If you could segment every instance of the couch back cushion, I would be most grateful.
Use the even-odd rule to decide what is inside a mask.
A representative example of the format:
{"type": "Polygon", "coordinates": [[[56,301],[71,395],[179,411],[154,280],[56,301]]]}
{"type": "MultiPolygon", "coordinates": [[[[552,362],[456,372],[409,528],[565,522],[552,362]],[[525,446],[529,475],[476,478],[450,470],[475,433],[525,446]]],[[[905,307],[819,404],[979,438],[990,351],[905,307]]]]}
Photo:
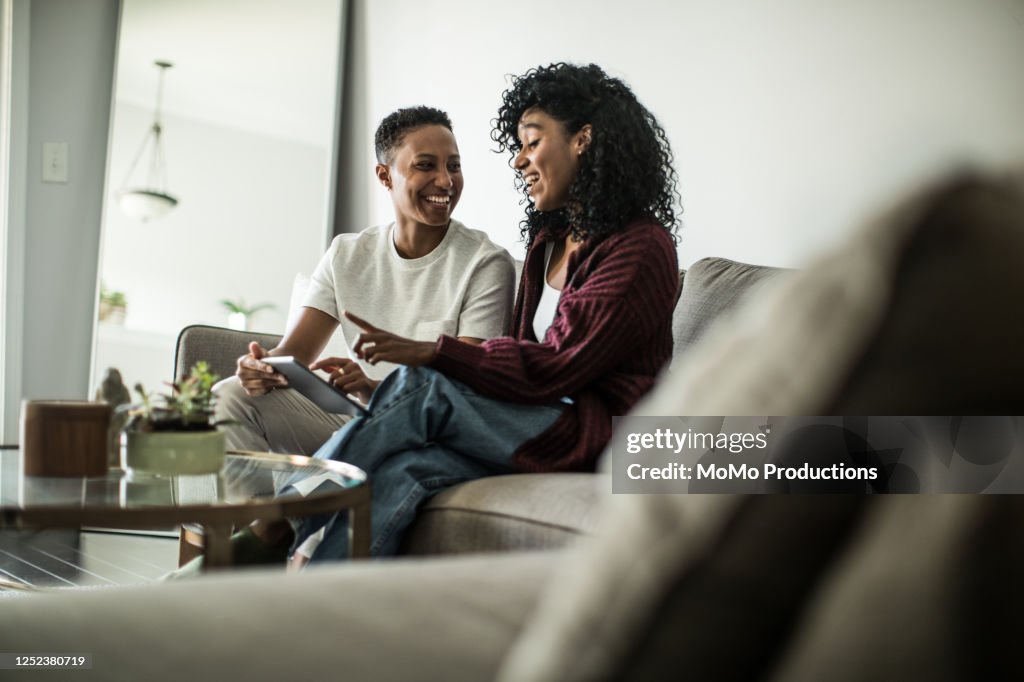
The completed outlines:
{"type": "Polygon", "coordinates": [[[704,258],[694,263],[680,278],[682,289],[673,316],[673,366],[703,335],[712,322],[721,319],[743,299],[786,270],[770,267],[746,264],[722,258],[704,258]]]}
{"type": "Polygon", "coordinates": [[[280,341],[281,335],[234,330],[205,325],[193,325],[183,328],[177,339],[175,359],[175,378],[186,376],[191,368],[198,360],[207,362],[212,372],[222,378],[235,375],[237,358],[247,353],[249,342],[256,341],[266,348],[274,348],[280,341]]]}

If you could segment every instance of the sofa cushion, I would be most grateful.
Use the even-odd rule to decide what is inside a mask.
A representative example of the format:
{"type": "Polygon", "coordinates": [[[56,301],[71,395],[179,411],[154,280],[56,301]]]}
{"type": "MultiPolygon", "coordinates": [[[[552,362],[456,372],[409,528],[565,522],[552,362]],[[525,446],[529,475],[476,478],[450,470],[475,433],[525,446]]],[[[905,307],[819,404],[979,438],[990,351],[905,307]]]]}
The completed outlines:
{"type": "Polygon", "coordinates": [[[690,566],[669,576],[664,594],[638,625],[636,648],[619,662],[620,670],[608,677],[626,682],[676,678],[665,672],[686,670],[687,676],[698,680],[756,680],[775,657],[797,620],[813,585],[858,526],[864,508],[872,498],[851,495],[813,496],[782,496],[754,495],[741,498],[720,532],[707,546],[691,548],[695,555],[690,566]]]}
{"type": "MultiPolygon", "coordinates": [[[[721,495],[610,495],[600,531],[573,551],[546,588],[540,605],[502,668],[501,681],[616,679],[633,670],[644,671],[646,679],[675,679],[683,669],[700,679],[751,679],[770,671],[771,655],[803,616],[815,583],[842,549],[827,539],[834,532],[839,542],[862,522],[863,505],[842,509],[842,498],[763,498],[745,505],[744,498],[721,495]],[[820,542],[798,552],[785,543],[810,530],[820,542]],[[781,584],[785,599],[747,603],[753,594],[769,594],[781,584]],[[804,577],[802,581],[779,580],[787,570],[804,577]],[[757,638],[772,637],[772,649],[757,646],[757,638]],[[760,524],[758,515],[775,522],[769,530],[760,524]],[[754,660],[743,659],[748,646],[753,646],[754,660]],[[704,628],[696,639],[687,639],[696,627],[704,628]],[[804,505],[804,514],[785,513],[804,505]],[[702,592],[712,588],[713,600],[702,592]]],[[[943,184],[901,203],[855,234],[847,245],[805,270],[778,279],[744,304],[730,323],[713,325],[634,415],[816,415],[844,402],[843,392],[856,385],[854,371],[871,372],[862,362],[884,331],[903,276],[921,252],[926,260],[936,249],[919,249],[937,229],[961,249],[974,239],[987,245],[967,250],[974,255],[995,248],[1011,248],[1016,257],[959,263],[957,279],[947,278],[946,287],[982,282],[971,294],[947,299],[962,305],[976,297],[1020,296],[1021,286],[1010,292],[983,289],[987,283],[1014,281],[1007,277],[974,279],[983,269],[1012,267],[1024,257],[1024,228],[1013,219],[992,221],[989,229],[977,229],[984,218],[966,207],[982,194],[995,196],[1012,216],[1024,215],[1021,193],[1008,186],[969,180],[943,184]],[[939,230],[935,209],[956,217],[951,228],[939,230]]],[[[929,414],[937,404],[969,408],[972,394],[959,403],[927,391],[915,392],[921,399],[908,414],[929,414]]],[[[946,355],[933,370],[946,371],[948,364],[971,365],[973,357],[946,355]]],[[[928,335],[937,331],[923,318],[917,328],[928,335]]],[[[1013,380],[1024,384],[1024,373],[1018,372],[1013,380]]]]}
{"type": "MultiPolygon", "coordinates": [[[[477,682],[492,679],[496,668],[537,599],[539,590],[561,552],[532,553],[419,560],[345,562],[286,576],[278,570],[232,571],[198,579],[131,588],[110,588],[85,592],[36,595],[3,601],[0,622],[0,641],[13,652],[82,652],[92,654],[94,679],[127,681],[234,680],[277,682],[289,679],[316,680],[477,682]]],[[[50,671],[34,676],[48,680],[80,679],[76,673],[50,671]]]]}
{"type": "Polygon", "coordinates": [[[406,535],[402,553],[419,554],[441,554],[520,549],[546,549],[560,547],[584,533],[590,533],[596,526],[599,501],[612,485],[606,475],[559,473],[555,474],[525,474],[491,477],[460,484],[433,497],[419,510],[415,524],[406,535]]]}
{"type": "Polygon", "coordinates": [[[1014,308],[1024,289],[1024,202],[1019,194],[1002,185],[964,182],[938,197],[921,218],[921,229],[905,251],[893,285],[893,293],[877,333],[839,387],[823,414],[973,414],[1018,415],[1024,413],[1024,352],[1024,316],[1014,308]]]}
{"type": "Polygon", "coordinates": [[[697,342],[712,322],[724,318],[723,313],[734,308],[739,301],[753,293],[762,285],[786,271],[778,268],[746,264],[722,258],[705,258],[696,262],[680,277],[681,293],[673,314],[673,363],[697,342]]]}
{"type": "Polygon", "coordinates": [[[822,680],[849,682],[859,680],[1024,680],[1024,661],[1018,651],[1024,594],[1017,586],[1024,568],[1024,547],[1017,541],[1024,518],[1024,497],[1008,495],[972,495],[914,496],[898,495],[877,497],[847,551],[823,579],[807,614],[770,679],[780,682],[822,680]]]}

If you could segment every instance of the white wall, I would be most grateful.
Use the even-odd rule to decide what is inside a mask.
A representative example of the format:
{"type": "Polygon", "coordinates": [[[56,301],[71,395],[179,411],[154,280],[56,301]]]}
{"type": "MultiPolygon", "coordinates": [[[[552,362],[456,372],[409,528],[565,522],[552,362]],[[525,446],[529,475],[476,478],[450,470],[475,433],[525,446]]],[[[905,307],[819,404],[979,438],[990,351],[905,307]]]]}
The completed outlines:
{"type": "MultiPolygon", "coordinates": [[[[626,80],[667,129],[676,156],[685,213],[681,263],[712,254],[763,264],[795,265],[847,233],[866,209],[928,176],[962,161],[985,164],[1024,160],[1024,76],[1024,3],[1018,0],[872,0],[838,3],[798,0],[715,2],[708,0],[561,1],[523,0],[512,5],[467,0],[365,1],[367,39],[366,112],[372,126],[395,107],[427,102],[450,111],[464,160],[466,189],[456,214],[517,254],[520,211],[506,159],[490,152],[489,130],[507,74],[552,61],[595,62],[626,80]]],[[[368,222],[387,220],[392,212],[385,194],[377,190],[368,222]]],[[[368,173],[372,166],[371,130],[362,151],[368,173]]]]}
{"type": "MultiPolygon", "coordinates": [[[[328,148],[282,139],[172,115],[162,116],[170,191],[181,203],[166,216],[145,224],[128,218],[118,209],[115,198],[148,127],[152,124],[152,109],[119,102],[115,106],[115,121],[104,224],[102,274],[108,288],[124,291],[128,300],[126,327],[173,334],[190,323],[226,324],[227,312],[218,301],[242,297],[247,303],[272,302],[277,309],[257,313],[252,321],[253,328],[280,333],[284,327],[293,278],[298,271],[309,275],[324,251],[327,227],[328,148]]],[[[144,168],[138,168],[132,178],[141,181],[144,168]]],[[[171,361],[164,369],[170,379],[171,361]]]]}
{"type": "Polygon", "coordinates": [[[15,443],[19,416],[22,380],[21,353],[24,304],[25,179],[23,169],[27,166],[28,86],[28,42],[30,10],[27,0],[3,0],[0,4],[3,35],[0,39],[0,115],[0,289],[2,293],[0,300],[0,442],[15,443]]]}
{"type": "MultiPolygon", "coordinates": [[[[243,299],[247,304],[272,303],[276,308],[256,312],[250,320],[250,329],[280,333],[284,330],[295,274],[310,274],[324,251],[328,221],[327,187],[329,180],[328,148],[292,139],[285,139],[174,115],[162,116],[170,190],[181,202],[166,216],[143,224],[121,213],[115,200],[145,133],[152,122],[152,109],[117,101],[104,217],[101,276],[108,289],[124,292],[128,304],[123,328],[100,323],[91,385],[98,385],[107,367],[118,367],[127,386],[140,382],[151,391],[172,378],[177,333],[188,324],[226,325],[228,312],[219,301],[243,299]]],[[[144,167],[131,174],[137,185],[145,176],[144,167]]]]}
{"type": "MultiPolygon", "coordinates": [[[[11,225],[24,257],[23,268],[14,274],[19,278],[14,287],[8,278],[7,294],[21,293],[20,300],[7,301],[19,309],[20,325],[7,327],[7,333],[21,336],[15,344],[5,343],[7,369],[15,364],[20,370],[20,387],[5,373],[5,396],[8,409],[4,421],[4,442],[15,442],[17,431],[17,403],[20,398],[81,398],[87,395],[101,206],[112,83],[118,8],[118,0],[48,0],[30,3],[28,22],[15,23],[17,28],[28,30],[27,51],[15,53],[15,80],[27,79],[27,83],[16,84],[12,130],[19,138],[11,142],[25,153],[12,149],[12,177],[16,174],[25,181],[12,184],[11,204],[23,207],[20,225],[11,225]],[[69,181],[65,184],[41,183],[41,155],[43,142],[66,142],[69,150],[69,181]]],[[[15,11],[22,12],[27,8],[22,1],[15,11]]]]}

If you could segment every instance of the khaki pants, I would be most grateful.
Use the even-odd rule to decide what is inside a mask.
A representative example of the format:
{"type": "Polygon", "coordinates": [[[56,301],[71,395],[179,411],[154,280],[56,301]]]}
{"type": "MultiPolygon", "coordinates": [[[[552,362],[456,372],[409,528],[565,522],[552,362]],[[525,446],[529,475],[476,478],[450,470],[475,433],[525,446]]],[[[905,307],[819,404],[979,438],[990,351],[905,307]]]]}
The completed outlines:
{"type": "Polygon", "coordinates": [[[217,398],[215,416],[217,420],[231,420],[220,428],[225,432],[228,449],[295,454],[310,456],[337,430],[350,420],[352,416],[328,414],[293,389],[277,389],[260,396],[252,397],[246,394],[237,377],[231,377],[218,383],[214,388],[217,398]]]}
{"type": "MultiPolygon", "coordinates": [[[[337,415],[326,413],[294,389],[277,389],[260,396],[248,396],[237,377],[229,377],[213,387],[217,397],[215,416],[217,420],[231,420],[221,427],[226,436],[226,447],[230,449],[312,456],[329,437],[353,417],[346,415],[337,415]]],[[[295,552],[304,557],[310,556],[321,540],[322,532],[309,537],[295,552]]]]}

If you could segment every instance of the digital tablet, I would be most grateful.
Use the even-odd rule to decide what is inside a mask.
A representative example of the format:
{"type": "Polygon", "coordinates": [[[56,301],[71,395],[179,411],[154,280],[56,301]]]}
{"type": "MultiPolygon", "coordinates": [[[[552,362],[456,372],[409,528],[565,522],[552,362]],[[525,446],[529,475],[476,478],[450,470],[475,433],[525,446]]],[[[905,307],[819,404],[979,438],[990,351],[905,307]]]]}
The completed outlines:
{"type": "Polygon", "coordinates": [[[298,391],[326,412],[334,414],[343,414],[358,416],[365,414],[365,410],[361,405],[308,368],[305,364],[291,356],[269,356],[259,359],[273,367],[287,378],[290,386],[298,391]]]}

